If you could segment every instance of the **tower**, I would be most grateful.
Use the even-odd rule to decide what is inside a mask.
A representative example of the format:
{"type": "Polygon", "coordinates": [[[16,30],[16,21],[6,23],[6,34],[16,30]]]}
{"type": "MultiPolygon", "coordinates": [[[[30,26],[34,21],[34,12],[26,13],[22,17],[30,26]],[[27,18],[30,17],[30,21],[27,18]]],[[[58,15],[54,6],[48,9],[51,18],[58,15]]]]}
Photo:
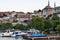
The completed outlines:
{"type": "Polygon", "coordinates": [[[54,2],[54,14],[56,12],[56,8],[55,7],[56,7],[56,3],[54,2]]]}
{"type": "Polygon", "coordinates": [[[48,6],[50,6],[50,1],[48,0],[48,6]]]}
{"type": "Polygon", "coordinates": [[[52,14],[51,13],[50,1],[48,0],[48,15],[52,14]]]}
{"type": "Polygon", "coordinates": [[[54,9],[56,7],[56,3],[54,1],[54,9]]]}

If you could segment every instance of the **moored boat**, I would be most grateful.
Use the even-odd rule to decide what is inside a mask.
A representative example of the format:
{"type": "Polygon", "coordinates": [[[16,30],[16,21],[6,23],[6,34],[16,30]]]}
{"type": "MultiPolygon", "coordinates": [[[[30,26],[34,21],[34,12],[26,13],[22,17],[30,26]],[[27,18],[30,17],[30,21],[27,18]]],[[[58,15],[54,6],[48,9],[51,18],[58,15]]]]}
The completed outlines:
{"type": "Polygon", "coordinates": [[[41,33],[37,30],[33,29],[29,31],[26,32],[29,34],[24,35],[23,38],[34,37],[41,37],[46,35],[41,33]]]}
{"type": "Polygon", "coordinates": [[[8,31],[0,34],[2,35],[0,36],[5,37],[11,37],[11,36],[13,32],[8,31]]]}
{"type": "Polygon", "coordinates": [[[15,33],[14,31],[12,35],[21,36],[27,34],[27,33],[20,31],[15,31],[15,33]]]}

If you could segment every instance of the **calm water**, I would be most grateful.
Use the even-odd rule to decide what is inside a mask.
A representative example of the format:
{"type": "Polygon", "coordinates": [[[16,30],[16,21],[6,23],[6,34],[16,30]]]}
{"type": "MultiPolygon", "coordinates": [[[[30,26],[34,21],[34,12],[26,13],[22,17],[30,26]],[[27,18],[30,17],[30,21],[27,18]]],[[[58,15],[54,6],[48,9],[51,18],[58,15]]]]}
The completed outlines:
{"type": "MultiPolygon", "coordinates": [[[[0,40],[25,40],[27,39],[23,39],[22,37],[0,37],[0,40]]],[[[51,39],[34,39],[37,40],[60,40],[60,38],[58,39],[53,39],[55,38],[51,39]]]]}
{"type": "Polygon", "coordinates": [[[0,40],[26,40],[21,37],[0,37],[0,40]]]}

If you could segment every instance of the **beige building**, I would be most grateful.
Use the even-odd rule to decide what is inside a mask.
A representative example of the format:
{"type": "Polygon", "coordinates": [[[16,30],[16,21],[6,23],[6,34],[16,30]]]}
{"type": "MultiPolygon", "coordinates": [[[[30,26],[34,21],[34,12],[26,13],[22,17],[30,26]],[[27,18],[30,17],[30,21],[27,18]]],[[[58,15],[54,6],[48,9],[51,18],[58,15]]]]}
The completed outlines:
{"type": "Polygon", "coordinates": [[[39,17],[43,16],[41,14],[41,10],[40,9],[37,11],[33,11],[35,12],[31,15],[34,16],[41,16],[39,17]]]}

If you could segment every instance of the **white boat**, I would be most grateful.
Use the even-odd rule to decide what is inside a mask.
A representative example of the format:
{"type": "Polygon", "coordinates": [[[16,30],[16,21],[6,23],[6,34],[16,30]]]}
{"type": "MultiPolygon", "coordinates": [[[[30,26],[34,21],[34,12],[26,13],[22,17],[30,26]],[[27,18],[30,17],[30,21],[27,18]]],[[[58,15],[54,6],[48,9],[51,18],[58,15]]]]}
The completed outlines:
{"type": "Polygon", "coordinates": [[[16,31],[10,32],[12,31],[7,31],[3,33],[1,33],[2,38],[3,37],[10,37],[21,36],[26,34],[28,34],[21,31],[16,31]]]}
{"type": "Polygon", "coordinates": [[[2,35],[0,36],[5,37],[11,37],[11,36],[13,32],[8,31],[0,34],[2,35]]]}
{"type": "Polygon", "coordinates": [[[12,36],[21,36],[26,34],[28,34],[21,31],[16,31],[14,32],[13,32],[12,36]]]}

